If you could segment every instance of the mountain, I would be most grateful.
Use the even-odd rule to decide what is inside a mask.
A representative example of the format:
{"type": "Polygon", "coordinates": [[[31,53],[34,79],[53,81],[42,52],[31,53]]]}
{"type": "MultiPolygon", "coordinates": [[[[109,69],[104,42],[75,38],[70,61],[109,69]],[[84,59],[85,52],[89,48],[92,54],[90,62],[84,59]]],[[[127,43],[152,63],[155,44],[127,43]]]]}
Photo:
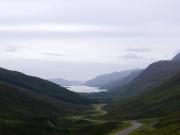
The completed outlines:
{"type": "Polygon", "coordinates": [[[69,131],[67,127],[65,127],[67,123],[63,118],[68,116],[80,114],[89,108],[89,100],[76,93],[70,91],[60,86],[48,81],[37,77],[29,76],[19,72],[7,70],[0,67],[0,134],[5,135],[33,135],[31,134],[38,135],[52,135],[52,134],[56,135],[64,133],[69,131]],[[55,124],[59,122],[64,124],[57,125],[55,124]]]}
{"type": "Polygon", "coordinates": [[[109,107],[109,114],[112,118],[112,116],[116,116],[122,119],[138,119],[142,118],[159,117],[171,114],[172,113],[179,113],[180,111],[180,105],[179,107],[180,101],[180,72],[172,78],[167,81],[160,86],[158,87],[142,93],[140,95],[128,98],[124,100],[116,101],[112,103],[109,107]]]}
{"type": "Polygon", "coordinates": [[[85,98],[74,92],[67,90],[67,89],[60,86],[49,81],[39,78],[31,76],[29,76],[19,72],[7,70],[2,68],[0,68],[0,81],[3,82],[13,85],[17,87],[23,88],[29,91],[35,92],[40,94],[44,95],[66,102],[76,104],[87,104],[89,101],[85,98]]]}
{"type": "Polygon", "coordinates": [[[16,87],[12,85],[6,83],[0,82],[0,116],[1,118],[16,119],[24,119],[45,118],[47,119],[56,116],[60,116],[69,114],[77,112],[79,112],[75,110],[81,110],[80,106],[58,100],[55,99],[47,96],[40,93],[33,92],[29,90],[26,90],[22,88],[16,87]]]}
{"type": "Polygon", "coordinates": [[[111,84],[113,82],[121,79],[126,77],[132,73],[132,72],[136,70],[126,70],[128,71],[116,72],[111,73],[98,76],[97,77],[86,82],[86,85],[94,87],[98,87],[102,88],[100,87],[104,88],[107,84],[111,84]]]}
{"type": "Polygon", "coordinates": [[[147,128],[142,128],[135,132],[137,133],[134,134],[139,135],[179,135],[180,119],[180,113],[178,112],[174,113],[173,113],[166,116],[160,117],[162,118],[154,119],[144,120],[144,127],[145,127],[147,128]]]}
{"type": "Polygon", "coordinates": [[[137,95],[145,91],[148,91],[159,86],[168,80],[179,72],[180,68],[180,61],[175,61],[171,60],[173,61],[162,61],[156,62],[147,67],[142,73],[126,86],[120,87],[113,89],[113,93],[110,93],[113,95],[118,99],[127,97],[137,95]]]}
{"type": "Polygon", "coordinates": [[[62,86],[75,85],[79,85],[84,84],[82,82],[78,81],[72,81],[61,78],[56,78],[58,79],[52,79],[48,80],[50,81],[57,84],[62,86]]]}
{"type": "Polygon", "coordinates": [[[179,53],[171,60],[176,61],[180,61],[180,53],[179,53]]]}
{"type": "Polygon", "coordinates": [[[131,73],[131,74],[126,77],[122,78],[118,80],[116,80],[112,82],[108,83],[101,87],[102,89],[113,90],[120,87],[128,84],[141,74],[143,70],[138,70],[131,73]]]}

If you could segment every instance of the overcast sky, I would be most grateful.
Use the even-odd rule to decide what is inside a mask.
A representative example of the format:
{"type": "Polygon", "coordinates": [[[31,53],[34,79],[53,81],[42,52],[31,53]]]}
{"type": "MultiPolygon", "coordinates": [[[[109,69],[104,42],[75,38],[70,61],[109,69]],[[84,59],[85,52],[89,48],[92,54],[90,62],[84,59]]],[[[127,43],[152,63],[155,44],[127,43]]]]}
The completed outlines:
{"type": "Polygon", "coordinates": [[[39,76],[45,78],[64,78],[74,80],[87,80],[99,74],[137,68],[144,68],[154,61],[170,59],[180,50],[180,0],[88,0],[90,1],[82,0],[0,0],[0,66],[9,69],[21,71],[31,75],[39,76]]]}

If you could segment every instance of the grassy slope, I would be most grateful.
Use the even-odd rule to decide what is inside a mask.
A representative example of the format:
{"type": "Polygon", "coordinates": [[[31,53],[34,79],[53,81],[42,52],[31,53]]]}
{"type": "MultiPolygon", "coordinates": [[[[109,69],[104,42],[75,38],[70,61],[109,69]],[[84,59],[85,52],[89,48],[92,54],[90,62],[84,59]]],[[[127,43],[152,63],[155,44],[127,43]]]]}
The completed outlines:
{"type": "Polygon", "coordinates": [[[44,80],[40,78],[29,76],[19,72],[7,70],[2,68],[0,68],[0,81],[12,84],[16,86],[24,88],[28,90],[42,94],[47,95],[49,96],[63,101],[70,102],[74,104],[85,104],[89,102],[87,99],[81,96],[76,93],[70,91],[60,86],[46,80],[44,80]]]}
{"type": "Polygon", "coordinates": [[[147,68],[136,78],[130,83],[126,86],[123,86],[115,89],[109,94],[111,94],[115,97],[113,98],[118,100],[120,99],[124,99],[128,97],[132,97],[142,93],[153,89],[161,85],[167,81],[178,73],[180,69],[180,61],[160,61],[152,64],[147,68]]]}
{"type": "Polygon", "coordinates": [[[144,92],[149,91],[153,89],[158,87],[167,81],[178,73],[180,69],[180,61],[158,61],[160,62],[156,62],[150,65],[141,73],[132,80],[129,84],[120,86],[121,87],[115,87],[121,84],[121,82],[115,82],[118,84],[112,84],[114,85],[114,89],[111,89],[111,91],[98,93],[86,95],[87,97],[99,99],[100,102],[106,102],[117,101],[125,99],[131,97],[136,96],[144,92]]]}
{"type": "Polygon", "coordinates": [[[106,114],[106,113],[103,109],[105,105],[106,104],[95,104],[97,105],[92,105],[92,109],[88,111],[88,113],[83,116],[79,116],[67,117],[65,120],[67,121],[65,122],[67,125],[63,125],[64,121],[60,120],[58,125],[68,127],[70,132],[66,134],[73,135],[112,135],[117,132],[130,126],[130,124],[128,123],[123,123],[119,121],[109,121],[99,120],[95,118],[101,116],[102,116],[106,114]]]}
{"type": "MultiPolygon", "coordinates": [[[[1,135],[50,135],[109,135],[112,131],[114,134],[116,130],[113,129],[119,129],[117,130],[123,129],[129,126],[129,124],[128,123],[114,122],[107,121],[103,122],[101,122],[84,118],[62,117],[61,118],[51,119],[42,121],[43,119],[36,120],[29,120],[29,121],[10,119],[0,119],[0,131],[1,135]]],[[[98,108],[93,111],[99,115],[100,115],[99,109],[98,108]]],[[[93,115],[95,115],[94,112],[93,115]]]]}
{"type": "Polygon", "coordinates": [[[44,117],[51,117],[57,115],[61,115],[65,114],[79,112],[75,109],[80,110],[80,106],[71,104],[69,103],[58,100],[48,97],[48,96],[33,92],[18,88],[15,87],[8,84],[0,83],[0,114],[1,118],[4,117],[13,118],[17,119],[20,118],[25,118],[44,117]]]}
{"type": "Polygon", "coordinates": [[[109,116],[111,117],[115,116],[122,119],[135,119],[151,117],[157,117],[168,114],[174,112],[179,112],[180,110],[180,74],[177,75],[177,76],[173,78],[169,81],[163,85],[155,89],[135,97],[124,100],[122,101],[121,99],[119,102],[115,102],[110,105],[109,108],[109,116]]]}
{"type": "Polygon", "coordinates": [[[81,106],[72,104],[52,98],[45,95],[20,88],[4,83],[0,82],[0,134],[3,135],[33,135],[58,135],[63,133],[67,131],[68,130],[60,127],[54,127],[51,123],[51,121],[56,121],[59,117],[63,117],[67,115],[70,115],[78,113],[83,110],[81,106]]]}
{"type": "Polygon", "coordinates": [[[159,119],[142,120],[142,121],[144,124],[145,125],[141,128],[137,130],[130,134],[131,135],[180,135],[180,113],[173,113],[170,115],[166,116],[159,119]]]}

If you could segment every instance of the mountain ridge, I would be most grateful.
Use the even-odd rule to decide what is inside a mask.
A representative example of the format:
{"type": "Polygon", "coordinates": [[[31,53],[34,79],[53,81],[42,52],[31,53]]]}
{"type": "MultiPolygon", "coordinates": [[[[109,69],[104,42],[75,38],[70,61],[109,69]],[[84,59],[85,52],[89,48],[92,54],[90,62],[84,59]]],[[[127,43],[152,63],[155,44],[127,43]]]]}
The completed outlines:
{"type": "Polygon", "coordinates": [[[128,76],[129,75],[134,71],[135,71],[135,69],[133,70],[127,70],[119,72],[115,72],[106,74],[100,75],[86,82],[85,84],[89,86],[104,88],[104,86],[108,85],[107,84],[123,78],[128,76]]]}
{"type": "Polygon", "coordinates": [[[63,86],[76,85],[82,85],[83,83],[83,82],[71,80],[69,80],[61,78],[57,78],[53,79],[47,79],[50,81],[59,85],[63,86]]]}
{"type": "Polygon", "coordinates": [[[134,80],[127,85],[125,86],[114,89],[112,93],[111,94],[115,96],[118,100],[118,98],[122,98],[122,99],[127,97],[137,95],[142,92],[150,90],[159,86],[172,77],[177,74],[180,69],[180,61],[160,61],[151,64],[134,80]]]}
{"type": "Polygon", "coordinates": [[[172,60],[175,61],[180,61],[180,51],[175,57],[174,56],[172,60]]]}
{"type": "Polygon", "coordinates": [[[84,102],[85,104],[88,103],[88,100],[76,93],[68,90],[67,89],[62,87],[58,85],[48,81],[40,78],[27,75],[20,72],[15,71],[7,70],[3,68],[0,68],[0,81],[15,85],[16,86],[24,88],[31,91],[47,95],[53,98],[54,98],[68,102],[70,102],[74,104],[80,104],[84,102]]]}
{"type": "Polygon", "coordinates": [[[180,111],[180,107],[178,105],[180,102],[180,90],[179,92],[180,86],[180,69],[179,72],[174,76],[164,83],[158,87],[148,91],[142,93],[137,96],[126,98],[126,99],[113,102],[109,107],[109,115],[117,116],[118,113],[118,117],[121,117],[121,119],[138,119],[143,118],[158,117],[180,111]]]}

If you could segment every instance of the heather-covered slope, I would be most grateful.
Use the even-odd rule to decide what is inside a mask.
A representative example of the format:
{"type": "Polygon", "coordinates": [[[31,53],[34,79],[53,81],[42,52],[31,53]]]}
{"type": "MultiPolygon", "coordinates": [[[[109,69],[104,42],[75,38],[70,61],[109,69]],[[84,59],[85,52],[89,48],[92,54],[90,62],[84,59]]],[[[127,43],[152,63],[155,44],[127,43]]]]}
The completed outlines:
{"type": "Polygon", "coordinates": [[[130,83],[131,82],[143,72],[143,70],[138,70],[131,73],[131,74],[126,77],[120,79],[112,82],[108,83],[102,87],[101,86],[102,89],[113,90],[122,86],[124,86],[130,83]]]}
{"type": "Polygon", "coordinates": [[[98,76],[97,77],[86,82],[86,85],[95,87],[99,87],[104,88],[109,84],[115,81],[117,81],[126,77],[132,73],[132,72],[136,70],[126,70],[128,71],[116,72],[111,73],[98,76]]]}
{"type": "Polygon", "coordinates": [[[114,102],[109,106],[109,116],[114,116],[118,117],[122,119],[137,119],[141,118],[158,117],[172,113],[176,112],[180,112],[180,73],[177,74],[177,75],[169,80],[159,87],[142,93],[138,96],[136,96],[122,100],[114,102]]]}
{"type": "Polygon", "coordinates": [[[179,135],[180,130],[179,126],[180,128],[180,114],[179,112],[177,113],[173,113],[169,115],[156,119],[152,119],[142,120],[143,126],[139,129],[128,135],[179,135]]]}
{"type": "Polygon", "coordinates": [[[35,92],[55,98],[59,100],[75,104],[84,104],[88,103],[88,100],[74,92],[67,90],[67,89],[46,80],[44,80],[40,78],[29,76],[19,72],[7,70],[2,68],[0,68],[0,81],[8,83],[12,85],[13,85],[35,92]]]}
{"type": "Polygon", "coordinates": [[[21,88],[15,87],[11,85],[4,83],[0,82],[0,117],[3,118],[11,118],[15,119],[28,118],[28,119],[35,118],[47,118],[69,114],[78,112],[79,109],[80,111],[80,106],[72,104],[66,102],[51,98],[45,95],[38,93],[26,90],[21,88]]]}
{"type": "Polygon", "coordinates": [[[180,68],[180,61],[158,61],[160,62],[156,62],[147,67],[141,74],[130,83],[128,85],[114,89],[113,88],[113,92],[111,94],[115,96],[116,98],[117,99],[124,98],[132,96],[135,96],[146,91],[152,90],[152,89],[157,87],[164,83],[179,72],[180,68]]]}

